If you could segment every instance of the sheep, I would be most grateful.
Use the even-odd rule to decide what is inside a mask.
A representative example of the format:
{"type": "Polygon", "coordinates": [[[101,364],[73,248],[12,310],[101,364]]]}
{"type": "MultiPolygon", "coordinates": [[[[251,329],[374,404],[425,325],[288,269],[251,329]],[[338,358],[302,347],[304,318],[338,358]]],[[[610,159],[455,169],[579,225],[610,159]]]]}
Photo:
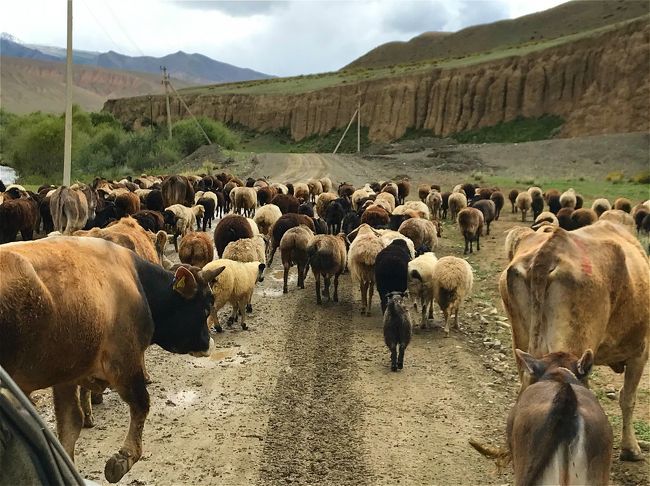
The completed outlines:
{"type": "Polygon", "coordinates": [[[412,258],[412,254],[405,240],[399,239],[395,239],[377,254],[375,262],[375,279],[376,285],[380,298],[382,313],[385,313],[387,305],[387,295],[391,292],[406,292],[408,285],[408,264],[412,258]]]}
{"type": "Polygon", "coordinates": [[[396,371],[403,368],[404,357],[405,351],[411,339],[412,329],[412,325],[408,308],[408,292],[390,292],[387,296],[387,307],[384,314],[384,340],[391,353],[391,370],[396,371]]]}
{"type": "Polygon", "coordinates": [[[358,189],[353,193],[351,198],[353,210],[357,211],[360,209],[361,201],[366,198],[371,194],[374,194],[374,192],[364,187],[365,188],[358,189]]]}
{"type": "Polygon", "coordinates": [[[354,186],[345,182],[342,182],[339,186],[337,191],[339,195],[339,197],[346,197],[350,198],[351,197],[355,190],[354,186]]]}
{"type": "Polygon", "coordinates": [[[288,195],[289,191],[286,185],[280,183],[274,182],[275,183],[271,183],[271,187],[275,189],[276,189],[277,193],[279,194],[288,195]]]}
{"type": "Polygon", "coordinates": [[[269,266],[272,264],[273,258],[276,251],[279,246],[284,233],[292,227],[296,227],[302,224],[306,225],[310,230],[315,231],[313,220],[307,216],[294,213],[288,213],[279,218],[272,227],[270,233],[269,255],[267,259],[269,266]]]}
{"type": "Polygon", "coordinates": [[[350,245],[348,256],[348,264],[352,280],[359,283],[362,303],[361,312],[362,315],[370,316],[375,282],[375,273],[374,269],[376,256],[385,246],[384,241],[379,237],[379,233],[372,228],[367,224],[362,224],[358,229],[354,231],[354,239],[350,245]]]}
{"type": "Polygon", "coordinates": [[[556,216],[552,212],[546,211],[539,214],[535,220],[532,228],[536,230],[540,227],[545,224],[549,224],[553,226],[559,226],[559,222],[556,216]]]}
{"type": "Polygon", "coordinates": [[[419,198],[422,202],[426,202],[426,199],[429,194],[431,190],[430,186],[427,184],[420,184],[418,187],[418,196],[419,198]]]}
{"type": "Polygon", "coordinates": [[[636,226],[634,218],[629,214],[622,210],[615,209],[611,209],[601,214],[599,221],[610,221],[619,224],[623,226],[633,235],[635,234],[636,226]]]}
{"type": "MultiPolygon", "coordinates": [[[[202,231],[205,232],[209,224],[210,230],[212,227],[212,221],[215,216],[215,206],[216,208],[215,199],[217,198],[207,197],[200,197],[197,201],[197,205],[203,206],[204,210],[204,215],[202,219],[202,231]]],[[[197,225],[201,224],[197,219],[197,225]]]]}
{"type": "Polygon", "coordinates": [[[447,214],[449,207],[448,202],[449,198],[452,193],[448,192],[442,192],[441,195],[442,202],[440,208],[440,215],[441,219],[447,219],[447,214]]]}
{"type": "Polygon", "coordinates": [[[461,187],[460,191],[466,196],[468,200],[470,200],[474,198],[476,194],[476,186],[470,183],[466,183],[461,185],[461,187]]]}
{"type": "Polygon", "coordinates": [[[537,216],[543,212],[544,208],[544,200],[542,196],[536,192],[532,197],[531,206],[533,216],[533,220],[537,218],[537,216]]]}
{"type": "Polygon", "coordinates": [[[164,212],[164,206],[163,202],[162,193],[160,189],[154,189],[145,196],[145,205],[146,209],[155,211],[164,212]]]}
{"type": "Polygon", "coordinates": [[[355,229],[358,228],[361,223],[361,218],[357,213],[353,212],[348,212],[344,217],[341,223],[341,231],[348,235],[355,229]]]}
{"type": "Polygon", "coordinates": [[[571,216],[574,211],[574,209],[566,207],[568,208],[563,208],[558,211],[556,215],[560,227],[568,231],[574,229],[574,223],[571,216]]]}
{"type": "Polygon", "coordinates": [[[624,211],[628,213],[631,213],[632,208],[632,204],[630,200],[626,198],[619,198],[615,200],[613,208],[616,209],[624,211]]]}
{"type": "Polygon", "coordinates": [[[525,226],[518,226],[508,231],[505,240],[505,253],[507,257],[508,261],[511,261],[520,243],[526,238],[531,235],[535,233],[535,230],[525,226]]]}
{"type": "Polygon", "coordinates": [[[580,209],[583,207],[584,201],[583,196],[579,194],[576,194],[576,204],[574,208],[575,210],[580,209]]]}
{"type": "Polygon", "coordinates": [[[398,193],[398,202],[401,204],[405,204],[405,199],[409,196],[410,192],[410,182],[405,179],[397,183],[398,193]]]}
{"type": "Polygon", "coordinates": [[[521,212],[522,216],[522,222],[525,222],[527,213],[532,207],[532,198],[528,192],[522,192],[518,194],[515,202],[517,207],[521,212]]]}
{"type": "Polygon", "coordinates": [[[322,276],[324,280],[324,290],[325,296],[328,302],[330,301],[330,295],[329,290],[331,277],[334,276],[334,291],[332,300],[338,303],[338,283],[340,274],[344,271],[346,264],[346,245],[345,234],[341,233],[337,235],[317,235],[312,238],[307,248],[308,258],[308,263],[315,278],[316,299],[318,305],[322,305],[320,281],[322,276]]]}
{"type": "Polygon", "coordinates": [[[257,225],[261,234],[268,235],[272,226],[282,215],[280,208],[274,204],[268,204],[261,207],[257,210],[253,219],[257,225]]]}
{"type": "Polygon", "coordinates": [[[271,200],[270,204],[275,205],[281,210],[282,214],[293,213],[297,213],[300,203],[294,196],[286,194],[278,194],[271,200]]]}
{"type": "Polygon", "coordinates": [[[314,233],[305,225],[301,225],[297,227],[291,228],[284,233],[280,242],[280,247],[282,262],[284,270],[283,281],[283,293],[288,293],[288,280],[289,270],[291,266],[296,265],[298,271],[297,284],[299,288],[304,289],[304,283],[308,269],[307,265],[308,261],[308,255],[307,250],[312,238],[314,237],[314,233]]]}
{"type": "Polygon", "coordinates": [[[576,209],[576,194],[574,189],[572,187],[560,195],[560,204],[562,208],[569,208],[576,209]]]}
{"type": "Polygon", "coordinates": [[[246,218],[247,221],[250,226],[253,236],[259,235],[260,234],[258,226],[252,218],[246,218]]]}
{"type": "Polygon", "coordinates": [[[398,229],[399,233],[404,235],[411,239],[416,249],[424,246],[430,251],[434,250],[438,244],[438,240],[436,234],[436,225],[432,222],[426,219],[418,218],[411,218],[403,222],[398,229]]]}
{"type": "Polygon", "coordinates": [[[379,204],[383,202],[387,203],[390,208],[386,210],[391,214],[395,209],[395,197],[389,192],[380,192],[375,199],[375,204],[379,204]]]}
{"type": "Polygon", "coordinates": [[[266,245],[264,237],[260,235],[257,235],[250,238],[244,238],[229,242],[223,251],[222,258],[242,262],[250,262],[255,261],[266,264],[266,245]]]}
{"type": "Polygon", "coordinates": [[[562,208],[560,201],[561,194],[558,190],[554,189],[550,189],[544,193],[544,198],[549,208],[549,211],[556,215],[557,215],[558,211],[562,208]]]}
{"type": "Polygon", "coordinates": [[[573,229],[576,229],[593,224],[598,220],[598,216],[594,210],[587,208],[581,208],[575,210],[571,215],[571,219],[573,222],[573,229]]]}
{"type": "Polygon", "coordinates": [[[244,238],[253,238],[253,232],[246,218],[240,215],[230,214],[221,219],[217,225],[214,232],[214,244],[217,251],[217,255],[221,257],[228,243],[244,238]]]}
{"type": "Polygon", "coordinates": [[[156,211],[146,210],[142,210],[132,215],[133,218],[146,230],[156,233],[164,229],[164,220],[163,216],[160,212],[156,211]]]}
{"type": "Polygon", "coordinates": [[[200,232],[189,232],[182,239],[179,248],[179,258],[182,263],[191,265],[200,268],[202,268],[214,259],[214,251],[213,244],[210,238],[206,233],[200,232]]]}
{"type": "Polygon", "coordinates": [[[447,256],[439,259],[434,268],[433,275],[433,286],[434,300],[438,303],[443,314],[445,323],[444,327],[445,337],[449,337],[449,318],[453,313],[454,317],[454,327],[458,329],[458,319],[461,305],[471,292],[473,283],[473,274],[472,269],[469,263],[463,259],[451,256],[447,256]]]}
{"type": "Polygon", "coordinates": [[[298,199],[300,202],[304,202],[310,200],[310,193],[309,186],[305,183],[295,183],[294,186],[294,197],[298,199]]]}
{"type": "Polygon", "coordinates": [[[440,214],[440,210],[442,205],[442,195],[437,190],[433,189],[427,194],[424,201],[428,208],[430,212],[431,218],[438,218],[440,214]]]}
{"type": "Polygon", "coordinates": [[[406,236],[402,234],[397,231],[386,229],[377,230],[385,246],[386,246],[393,242],[394,240],[399,239],[405,241],[411,258],[412,259],[416,257],[416,250],[412,240],[406,236]]]}
{"type": "Polygon", "coordinates": [[[314,209],[315,203],[309,202],[304,202],[299,206],[298,210],[298,214],[303,214],[309,216],[310,218],[314,218],[314,209]]]}
{"type": "Polygon", "coordinates": [[[430,212],[428,206],[424,203],[420,201],[407,201],[402,205],[405,211],[412,210],[416,212],[418,217],[426,219],[430,219],[434,216],[430,212]]]}
{"type": "Polygon", "coordinates": [[[527,191],[533,199],[534,199],[536,195],[542,198],[543,194],[543,193],[542,189],[536,186],[532,186],[527,189],[527,191]]]}
{"type": "Polygon", "coordinates": [[[635,223],[637,231],[639,235],[643,227],[643,222],[645,218],[650,212],[649,208],[643,204],[639,204],[633,208],[631,215],[635,223]]]}
{"type": "Polygon", "coordinates": [[[456,220],[458,215],[461,210],[467,207],[467,198],[464,194],[457,192],[450,194],[448,203],[449,207],[450,215],[452,220],[456,220]]]}
{"type": "Polygon", "coordinates": [[[244,331],[248,328],[245,322],[245,308],[250,304],[256,282],[263,282],[262,274],[265,268],[265,264],[258,262],[240,262],[227,259],[219,259],[209,263],[203,267],[203,272],[207,273],[224,266],[224,271],[209,283],[214,299],[207,321],[215,333],[223,331],[218,319],[218,311],[229,303],[232,307],[232,313],[228,321],[229,328],[240,315],[241,319],[241,326],[244,331]]]}
{"type": "Polygon", "coordinates": [[[599,218],[603,213],[612,209],[610,202],[605,198],[597,198],[592,204],[591,209],[595,211],[599,218]]]}
{"type": "MultiPolygon", "coordinates": [[[[392,213],[393,209],[388,201],[382,198],[383,199],[375,200],[374,202],[369,200],[365,204],[364,202],[364,207],[362,207],[362,211],[363,211],[372,205],[374,205],[383,208],[388,214],[392,213]]],[[[385,193],[386,194],[390,195],[391,194],[385,193]]]]}
{"type": "Polygon", "coordinates": [[[260,187],[257,191],[257,202],[259,207],[263,207],[264,205],[269,204],[276,195],[278,193],[276,189],[272,187],[267,186],[265,187],[260,187]]]}
{"type": "Polygon", "coordinates": [[[314,228],[315,234],[327,234],[329,233],[327,224],[324,219],[318,218],[311,218],[314,225],[314,228]]]}
{"type": "Polygon", "coordinates": [[[493,201],[486,199],[482,199],[472,204],[473,208],[477,209],[483,213],[483,220],[487,230],[485,234],[490,235],[490,223],[495,219],[496,215],[496,207],[493,201]]]}
{"type": "Polygon", "coordinates": [[[494,201],[496,214],[494,219],[498,221],[500,214],[505,202],[505,197],[501,191],[495,190],[490,196],[490,200],[494,201]]]}
{"type": "Polygon", "coordinates": [[[388,212],[383,208],[379,206],[373,205],[366,209],[363,213],[361,217],[361,223],[365,223],[375,228],[383,228],[389,225],[390,220],[390,216],[388,212]]]}
{"type": "Polygon", "coordinates": [[[463,235],[465,242],[464,254],[473,253],[473,242],[476,241],[477,251],[480,251],[480,239],[484,222],[483,214],[480,210],[470,207],[462,210],[458,215],[458,225],[461,235],[463,235]]]}
{"type": "Polygon", "coordinates": [[[513,189],[509,192],[508,197],[511,203],[511,213],[515,214],[517,212],[518,208],[516,202],[516,200],[519,194],[519,192],[517,189],[513,189]]]}
{"type": "Polygon", "coordinates": [[[397,184],[396,184],[392,182],[387,182],[382,188],[381,192],[387,192],[393,195],[397,203],[398,200],[399,202],[399,190],[397,184]]]}
{"type": "Polygon", "coordinates": [[[175,251],[178,252],[178,244],[177,242],[178,236],[184,237],[189,231],[191,231],[196,223],[197,219],[204,216],[204,207],[199,205],[189,208],[181,204],[173,204],[165,209],[163,216],[166,224],[172,228],[174,233],[173,240],[175,251]]]}
{"type": "Polygon", "coordinates": [[[421,329],[427,328],[427,316],[433,319],[433,271],[438,259],[433,252],[426,252],[409,262],[408,267],[408,289],[412,299],[419,300],[421,308],[421,329]]]}
{"type": "Polygon", "coordinates": [[[332,182],[330,178],[328,177],[324,177],[319,180],[322,186],[322,191],[323,193],[327,193],[331,192],[332,188],[332,182]]]}
{"type": "Polygon", "coordinates": [[[348,202],[343,198],[338,198],[328,204],[324,218],[328,226],[328,230],[330,234],[336,234],[340,231],[343,218],[344,218],[347,212],[345,207],[348,202]]]}
{"type": "Polygon", "coordinates": [[[319,195],[316,201],[316,214],[321,218],[325,218],[327,207],[331,202],[337,199],[337,197],[335,194],[328,192],[324,192],[319,195]]]}
{"type": "Polygon", "coordinates": [[[307,183],[308,189],[309,187],[309,192],[311,197],[311,201],[315,203],[316,199],[316,197],[322,193],[323,191],[323,187],[321,182],[317,179],[309,179],[307,183]]]}
{"type": "Polygon", "coordinates": [[[254,216],[257,203],[257,193],[253,187],[236,187],[231,190],[230,197],[233,203],[235,213],[243,213],[245,216],[250,217],[254,216]]]}

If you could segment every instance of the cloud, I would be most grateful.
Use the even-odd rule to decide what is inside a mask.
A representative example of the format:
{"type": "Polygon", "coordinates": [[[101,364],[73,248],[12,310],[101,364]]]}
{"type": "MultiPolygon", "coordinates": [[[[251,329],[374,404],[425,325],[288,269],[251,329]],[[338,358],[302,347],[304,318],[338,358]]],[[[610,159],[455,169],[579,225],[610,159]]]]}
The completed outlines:
{"type": "Polygon", "coordinates": [[[288,1],[275,0],[271,1],[255,0],[245,0],[247,1],[237,0],[174,0],[173,3],[183,8],[193,9],[218,11],[236,17],[245,17],[251,15],[266,15],[276,11],[287,7],[289,3],[288,1]]]}
{"type": "Polygon", "coordinates": [[[430,31],[442,30],[447,22],[447,11],[444,2],[429,0],[425,1],[409,0],[392,3],[390,10],[387,10],[383,20],[383,26],[392,32],[409,34],[430,31]]]}

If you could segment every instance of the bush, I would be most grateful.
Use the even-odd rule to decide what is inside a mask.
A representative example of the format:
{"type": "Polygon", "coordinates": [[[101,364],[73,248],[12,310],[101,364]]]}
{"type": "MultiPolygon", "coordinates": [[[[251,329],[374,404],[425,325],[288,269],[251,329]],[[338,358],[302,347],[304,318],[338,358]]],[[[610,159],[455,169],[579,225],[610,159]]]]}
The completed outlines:
{"type": "Polygon", "coordinates": [[[624,178],[624,173],[621,171],[615,171],[608,173],[606,177],[606,180],[613,183],[618,183],[623,182],[624,178]]]}
{"type": "Polygon", "coordinates": [[[631,180],[633,182],[640,184],[650,184],[650,170],[645,170],[636,174],[631,180]]]}
{"type": "MultiPolygon", "coordinates": [[[[173,139],[180,153],[184,156],[191,154],[201,146],[207,144],[205,137],[194,120],[190,119],[178,121],[173,127],[173,139]]],[[[202,117],[197,119],[199,123],[208,136],[211,142],[227,149],[233,149],[238,143],[237,137],[221,123],[202,117]]]]}
{"type": "Polygon", "coordinates": [[[557,133],[564,122],[563,118],[553,115],[546,115],[539,118],[524,118],[520,117],[512,121],[500,123],[496,125],[462,132],[450,135],[460,143],[515,143],[547,139],[551,138],[557,133]]]}

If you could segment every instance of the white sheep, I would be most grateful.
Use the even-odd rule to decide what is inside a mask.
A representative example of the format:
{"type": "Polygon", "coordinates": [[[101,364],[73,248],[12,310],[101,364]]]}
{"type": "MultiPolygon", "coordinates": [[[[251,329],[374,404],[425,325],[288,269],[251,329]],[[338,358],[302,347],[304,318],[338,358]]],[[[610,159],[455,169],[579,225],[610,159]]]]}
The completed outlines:
{"type": "Polygon", "coordinates": [[[450,216],[452,220],[456,220],[458,213],[467,206],[467,198],[464,193],[458,192],[453,192],[449,197],[448,201],[448,205],[450,216]]]}
{"type": "Polygon", "coordinates": [[[355,211],[359,211],[359,205],[360,201],[374,194],[374,191],[368,187],[355,190],[351,198],[352,206],[355,211]]]}
{"type": "Polygon", "coordinates": [[[439,214],[442,203],[442,197],[440,193],[436,190],[432,189],[428,194],[425,200],[425,203],[429,209],[432,218],[437,218],[439,214]]]}
{"type": "Polygon", "coordinates": [[[521,210],[522,218],[522,222],[526,221],[526,216],[527,212],[531,209],[532,205],[532,198],[528,192],[522,192],[517,195],[515,202],[516,207],[521,210]]]}
{"type": "Polygon", "coordinates": [[[331,192],[332,188],[332,182],[330,178],[328,177],[324,177],[320,179],[320,182],[322,186],[322,192],[324,193],[331,192]]]}
{"type": "Polygon", "coordinates": [[[208,318],[208,324],[217,332],[223,332],[218,319],[218,311],[227,304],[232,305],[232,314],[228,321],[230,327],[240,315],[242,329],[248,329],[245,323],[246,307],[251,301],[255,285],[259,281],[263,281],[262,274],[265,268],[265,264],[258,262],[240,262],[227,259],[219,259],[208,263],[203,269],[203,273],[222,267],[226,268],[216,278],[209,283],[214,299],[208,318]]]}
{"type": "Polygon", "coordinates": [[[255,236],[260,235],[260,232],[257,223],[251,218],[246,218],[246,219],[250,226],[252,232],[254,237],[255,236]]]}
{"type": "Polygon", "coordinates": [[[415,248],[417,250],[424,245],[428,248],[428,251],[434,250],[438,245],[438,241],[435,224],[427,219],[419,218],[409,218],[400,224],[398,231],[412,240],[415,248]]]}
{"type": "Polygon", "coordinates": [[[238,214],[243,212],[245,216],[253,216],[257,205],[257,193],[255,189],[251,187],[234,187],[230,193],[230,199],[233,203],[234,212],[238,214]]]}
{"type": "Polygon", "coordinates": [[[536,186],[532,186],[527,189],[528,194],[532,197],[530,198],[534,199],[536,197],[542,197],[543,193],[542,189],[536,186]]]}
{"type": "Polygon", "coordinates": [[[385,246],[384,242],[379,236],[379,232],[368,225],[363,223],[348,236],[356,234],[354,241],[350,244],[348,255],[348,266],[353,281],[359,283],[362,302],[361,314],[368,316],[370,315],[375,282],[375,262],[377,255],[385,246]]]}
{"type": "MultiPolygon", "coordinates": [[[[204,207],[201,205],[194,206],[190,208],[180,204],[175,204],[165,208],[165,213],[174,215],[175,221],[173,225],[174,232],[173,239],[175,250],[178,251],[177,239],[179,235],[182,237],[192,230],[198,218],[202,218],[204,215],[204,207]]],[[[169,217],[166,217],[166,223],[171,224],[169,217]]]]}
{"type": "Polygon", "coordinates": [[[266,204],[258,209],[253,219],[262,235],[268,235],[273,225],[282,215],[281,210],[274,204],[266,204]]]}
{"type": "Polygon", "coordinates": [[[386,229],[375,230],[379,233],[384,245],[384,246],[388,246],[393,240],[398,239],[402,239],[406,241],[411,257],[411,259],[415,258],[415,249],[413,241],[409,238],[405,236],[397,231],[386,229]]]}
{"type": "Polygon", "coordinates": [[[427,205],[420,201],[407,201],[402,205],[408,210],[413,210],[417,212],[420,218],[426,219],[430,219],[431,214],[427,205]]]}
{"type": "Polygon", "coordinates": [[[433,313],[434,293],[433,289],[434,285],[433,274],[438,259],[433,252],[427,252],[408,262],[408,289],[412,299],[420,303],[421,309],[421,329],[427,328],[427,314],[429,319],[433,319],[433,313]]]}
{"type": "Polygon", "coordinates": [[[444,329],[445,333],[445,337],[449,337],[449,318],[452,313],[454,314],[454,327],[458,330],[458,319],[461,306],[466,297],[470,294],[473,283],[473,274],[472,269],[469,263],[463,259],[451,256],[447,256],[438,260],[434,268],[433,275],[433,279],[434,299],[438,304],[443,312],[445,324],[444,329]]]}
{"type": "Polygon", "coordinates": [[[391,213],[395,210],[396,206],[396,202],[395,198],[391,193],[387,192],[382,192],[376,195],[375,204],[379,204],[384,201],[390,208],[388,211],[391,213]]]}
{"type": "MultiPolygon", "coordinates": [[[[262,235],[257,234],[251,238],[244,238],[234,241],[228,243],[222,255],[222,258],[241,262],[257,262],[266,264],[266,241],[262,235]]],[[[249,300],[246,307],[247,312],[252,312],[252,305],[249,300]]]]}
{"type": "Polygon", "coordinates": [[[562,208],[568,207],[574,209],[577,202],[575,190],[572,187],[560,195],[560,204],[562,208]]]}
{"type": "Polygon", "coordinates": [[[559,222],[556,216],[552,212],[548,211],[544,211],[538,215],[533,224],[532,228],[536,230],[543,225],[546,224],[553,226],[559,226],[559,222]]]}
{"type": "Polygon", "coordinates": [[[278,192],[279,193],[287,195],[289,193],[288,189],[286,185],[280,183],[274,182],[275,183],[271,183],[271,187],[275,188],[278,192]]]}
{"type": "Polygon", "coordinates": [[[605,198],[599,198],[595,200],[590,208],[595,211],[599,217],[605,212],[612,209],[611,203],[605,198]]]}
{"type": "Polygon", "coordinates": [[[302,202],[306,202],[310,200],[310,193],[309,186],[305,183],[294,183],[294,195],[298,200],[302,202]]]}

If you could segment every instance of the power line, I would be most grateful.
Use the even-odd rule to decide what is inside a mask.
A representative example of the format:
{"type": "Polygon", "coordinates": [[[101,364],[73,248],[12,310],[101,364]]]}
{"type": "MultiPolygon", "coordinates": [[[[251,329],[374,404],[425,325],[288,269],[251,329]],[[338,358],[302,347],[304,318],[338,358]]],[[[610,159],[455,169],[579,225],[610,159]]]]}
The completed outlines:
{"type": "Polygon", "coordinates": [[[114,13],[110,6],[109,2],[103,1],[104,5],[105,5],[116,24],[126,38],[131,44],[140,54],[141,56],[145,56],[145,54],[133,40],[126,31],[117,17],[114,13]]]}

